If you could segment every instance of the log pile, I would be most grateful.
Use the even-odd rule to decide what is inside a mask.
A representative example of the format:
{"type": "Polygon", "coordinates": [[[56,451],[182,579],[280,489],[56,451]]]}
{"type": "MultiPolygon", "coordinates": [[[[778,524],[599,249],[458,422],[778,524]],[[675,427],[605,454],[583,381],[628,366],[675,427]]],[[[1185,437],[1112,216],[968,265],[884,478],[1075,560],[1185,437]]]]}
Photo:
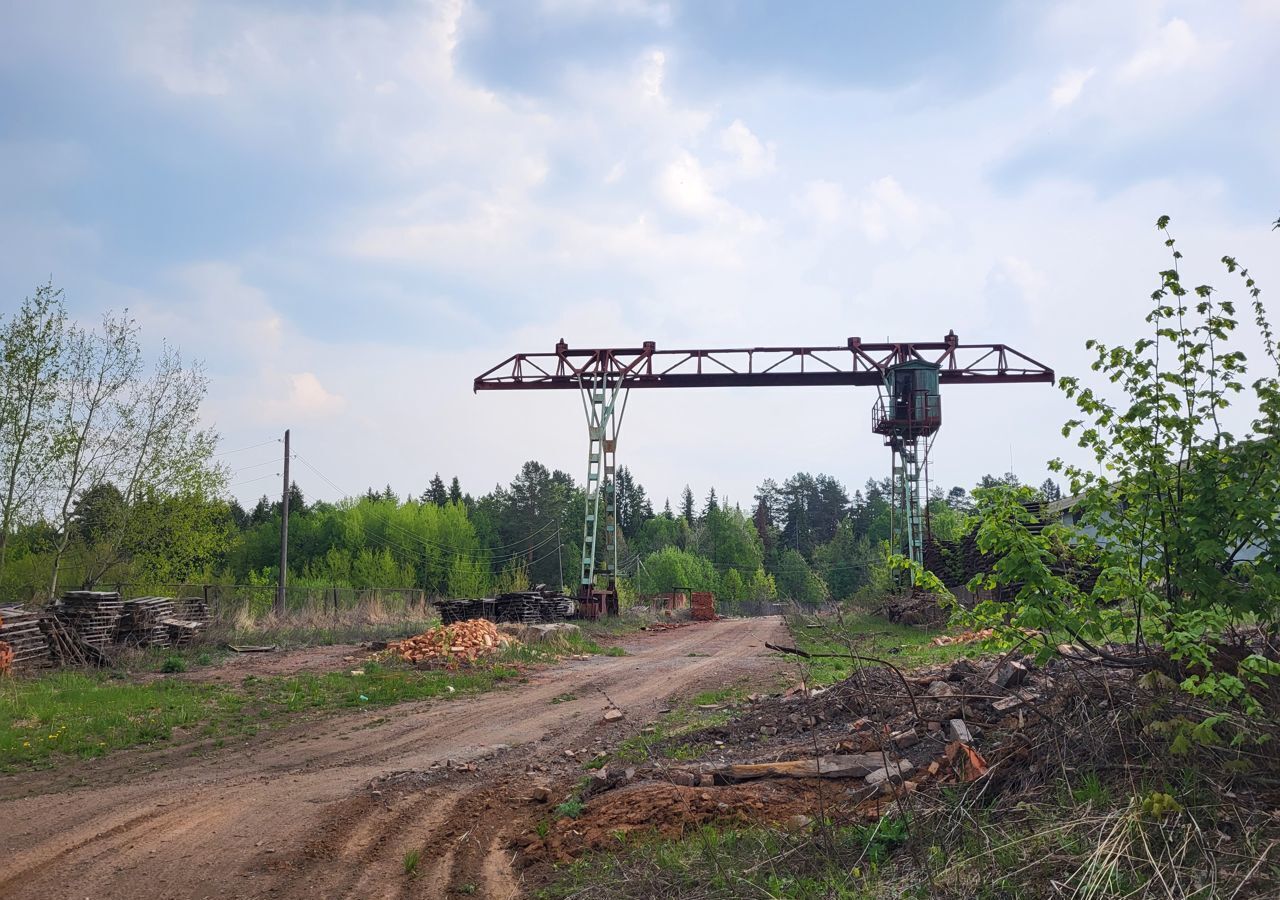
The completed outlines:
{"type": "Polygon", "coordinates": [[[103,650],[114,639],[123,611],[123,603],[118,592],[72,591],[65,593],[55,608],[55,615],[79,635],[87,643],[103,650]]]}
{"type": "Polygon", "coordinates": [[[167,647],[171,646],[170,631],[167,622],[174,618],[174,603],[172,599],[161,597],[143,597],[123,601],[122,612],[118,627],[117,639],[127,645],[142,646],[167,647]]]}
{"type": "Polygon", "coordinates": [[[404,661],[416,664],[458,660],[470,662],[498,651],[508,645],[519,643],[514,638],[500,633],[494,623],[485,619],[475,619],[434,627],[419,635],[388,644],[388,650],[400,656],[404,661]]]}
{"type": "Polygon", "coordinates": [[[8,643],[0,641],[0,676],[6,675],[11,672],[14,654],[8,643]]]}
{"type": "Polygon", "coordinates": [[[40,628],[40,613],[16,607],[0,608],[0,641],[9,647],[10,666],[15,669],[39,667],[51,663],[48,647],[40,628]]]}

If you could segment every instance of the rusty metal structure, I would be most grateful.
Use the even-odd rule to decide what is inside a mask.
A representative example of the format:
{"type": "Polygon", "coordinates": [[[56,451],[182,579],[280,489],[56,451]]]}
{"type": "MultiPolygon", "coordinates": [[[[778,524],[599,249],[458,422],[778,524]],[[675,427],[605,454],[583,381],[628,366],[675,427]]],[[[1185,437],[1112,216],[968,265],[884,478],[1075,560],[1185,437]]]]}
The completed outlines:
{"type": "Polygon", "coordinates": [[[895,543],[908,558],[922,562],[922,473],[927,472],[928,451],[941,422],[941,385],[1053,382],[1053,370],[1004,344],[962,344],[952,331],[940,341],[868,343],[852,336],[841,346],[666,350],[647,340],[638,348],[572,348],[562,339],[552,352],[515,354],[475,378],[473,390],[575,390],[580,393],[588,426],[589,444],[579,600],[596,614],[616,610],[617,553],[615,467],[618,438],[629,391],[634,388],[859,386],[876,387],[880,396],[872,411],[872,428],[892,451],[895,494],[895,543]]]}

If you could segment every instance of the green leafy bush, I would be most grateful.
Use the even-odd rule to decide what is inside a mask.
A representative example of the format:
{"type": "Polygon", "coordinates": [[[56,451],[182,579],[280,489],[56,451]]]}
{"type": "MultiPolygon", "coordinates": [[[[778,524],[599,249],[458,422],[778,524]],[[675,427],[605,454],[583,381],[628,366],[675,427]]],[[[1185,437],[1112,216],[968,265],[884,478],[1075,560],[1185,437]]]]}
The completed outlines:
{"type": "Polygon", "coordinates": [[[974,580],[973,588],[1003,587],[1011,596],[1009,603],[980,603],[970,617],[978,624],[999,628],[1008,637],[1022,637],[1021,628],[1041,630],[1042,652],[1052,652],[1052,634],[1065,632],[1087,646],[1119,638],[1132,644],[1134,662],[1149,661],[1157,650],[1181,665],[1183,690],[1215,701],[1236,703],[1252,714],[1261,710],[1249,689],[1280,673],[1280,661],[1254,652],[1224,665],[1223,644],[1234,631],[1257,630],[1273,648],[1280,633],[1280,557],[1269,549],[1280,545],[1280,359],[1257,284],[1235,259],[1224,256],[1223,265],[1243,280],[1258,341],[1266,353],[1266,372],[1246,383],[1247,357],[1231,343],[1240,327],[1235,304],[1208,285],[1185,288],[1179,270],[1182,258],[1162,216],[1157,224],[1172,255],[1172,267],[1162,272],[1147,321],[1151,333],[1128,346],[1088,342],[1096,357],[1092,366],[1114,389],[1107,394],[1068,376],[1059,385],[1082,413],[1062,429],[1094,458],[1088,467],[1055,460],[1050,467],[1067,475],[1074,495],[1073,526],[1051,525],[1041,530],[1029,490],[1005,487],[978,491],[978,548],[996,559],[988,572],[974,580]],[[1069,573],[1071,560],[1092,562],[1100,576],[1088,592],[1069,573]],[[1247,434],[1239,437],[1227,428],[1244,405],[1250,417],[1247,434]]]}

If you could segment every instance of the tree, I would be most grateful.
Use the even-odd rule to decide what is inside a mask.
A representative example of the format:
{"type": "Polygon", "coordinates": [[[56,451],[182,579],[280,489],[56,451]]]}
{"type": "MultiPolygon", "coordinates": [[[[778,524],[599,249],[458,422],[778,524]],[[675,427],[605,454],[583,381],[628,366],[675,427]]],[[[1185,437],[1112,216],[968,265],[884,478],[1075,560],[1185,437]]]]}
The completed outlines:
{"type": "Polygon", "coordinates": [[[681,516],[688,525],[692,526],[695,519],[695,505],[694,497],[689,485],[686,485],[682,493],[681,504],[681,516]]]}
{"type": "Polygon", "coordinates": [[[463,493],[460,486],[459,478],[455,475],[452,479],[449,487],[448,500],[452,503],[459,503],[463,501],[463,493]]]}
{"type": "Polygon", "coordinates": [[[825,583],[832,597],[841,600],[850,598],[869,581],[869,570],[873,557],[870,544],[865,537],[859,537],[855,532],[853,520],[847,517],[840,523],[831,541],[818,547],[814,553],[814,567],[825,583]]]}
{"type": "Polygon", "coordinates": [[[424,502],[429,502],[438,506],[442,506],[449,501],[449,496],[443,481],[439,473],[436,473],[432,479],[428,488],[424,493],[424,502]]]}
{"type": "Polygon", "coordinates": [[[1047,478],[1040,487],[1039,492],[1044,499],[1049,502],[1057,501],[1062,499],[1062,493],[1060,488],[1056,482],[1051,478],[1047,478]]]}
{"type": "Polygon", "coordinates": [[[126,317],[115,318],[109,314],[103,319],[101,335],[75,326],[67,334],[64,379],[60,385],[55,427],[55,453],[51,472],[58,494],[54,514],[54,524],[58,532],[51,566],[49,596],[56,596],[61,561],[72,538],[70,523],[76,498],[88,486],[107,480],[117,473],[119,462],[114,436],[119,419],[115,412],[122,407],[128,386],[137,379],[141,366],[136,324],[126,317]]]}
{"type": "Polygon", "coordinates": [[[781,553],[777,570],[774,574],[779,596],[806,605],[816,605],[824,601],[827,596],[826,587],[818,576],[813,573],[803,556],[796,549],[788,548],[781,553]]]}
{"type": "MultiPolygon", "coordinates": [[[[1008,604],[980,603],[973,612],[975,623],[990,623],[1008,637],[1019,628],[1065,629],[1087,647],[1122,636],[1133,642],[1133,662],[1152,659],[1156,647],[1182,668],[1184,690],[1257,713],[1261,707],[1249,690],[1265,674],[1280,675],[1280,664],[1256,653],[1219,654],[1228,635],[1259,627],[1273,644],[1280,629],[1280,516],[1280,358],[1257,284],[1233,257],[1223,257],[1228,272],[1242,277],[1266,360],[1266,371],[1246,387],[1247,358],[1230,344],[1238,325],[1235,301],[1218,299],[1212,286],[1184,287],[1179,269],[1181,257],[1162,217],[1158,224],[1172,255],[1172,267],[1162,272],[1147,321],[1152,333],[1129,346],[1087,342],[1096,357],[1092,366],[1113,388],[1094,389],[1073,376],[1060,379],[1060,386],[1081,412],[1063,428],[1094,458],[1088,467],[1053,461],[1050,468],[1068,475],[1080,523],[1093,534],[1054,525],[1041,529],[1026,507],[1032,491],[994,487],[980,496],[979,548],[996,560],[978,584],[1006,586],[1014,597],[1008,604]],[[1065,553],[1092,556],[1100,576],[1088,591],[1051,565],[1065,553]],[[1242,440],[1224,428],[1223,413],[1242,396],[1251,404],[1251,433],[1242,440]]],[[[1046,632],[1041,655],[1052,655],[1056,645],[1046,632]]]]}
{"type": "Polygon", "coordinates": [[[37,288],[35,296],[27,298],[10,320],[0,320],[0,478],[0,580],[4,577],[10,533],[30,514],[37,513],[44,476],[51,460],[54,436],[52,414],[56,403],[66,326],[66,316],[61,292],[48,283],[37,288]]]}
{"type": "Polygon", "coordinates": [[[673,547],[667,547],[642,559],[636,579],[637,590],[643,594],[658,594],[681,589],[716,592],[721,582],[715,568],[707,559],[696,554],[673,547]]]}

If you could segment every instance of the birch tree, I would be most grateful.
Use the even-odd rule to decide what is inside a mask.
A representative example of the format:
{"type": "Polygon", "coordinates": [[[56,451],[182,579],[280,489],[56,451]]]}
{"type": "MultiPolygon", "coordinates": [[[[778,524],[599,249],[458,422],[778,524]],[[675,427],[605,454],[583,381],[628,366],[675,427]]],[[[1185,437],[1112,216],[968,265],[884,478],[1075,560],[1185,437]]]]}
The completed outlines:
{"type": "Polygon", "coordinates": [[[57,533],[50,572],[49,597],[56,596],[61,567],[73,534],[71,526],[77,498],[84,490],[109,479],[118,470],[124,444],[124,415],[129,387],[138,377],[142,364],[136,323],[126,315],[105,315],[100,333],[73,326],[68,332],[64,366],[58,392],[53,449],[52,472],[57,491],[51,516],[57,533]]]}
{"type": "Polygon", "coordinates": [[[52,416],[56,401],[66,323],[66,316],[61,293],[50,283],[39,287],[9,320],[0,319],[0,477],[0,581],[4,575],[11,532],[39,511],[40,495],[49,461],[53,437],[52,416]]]}

